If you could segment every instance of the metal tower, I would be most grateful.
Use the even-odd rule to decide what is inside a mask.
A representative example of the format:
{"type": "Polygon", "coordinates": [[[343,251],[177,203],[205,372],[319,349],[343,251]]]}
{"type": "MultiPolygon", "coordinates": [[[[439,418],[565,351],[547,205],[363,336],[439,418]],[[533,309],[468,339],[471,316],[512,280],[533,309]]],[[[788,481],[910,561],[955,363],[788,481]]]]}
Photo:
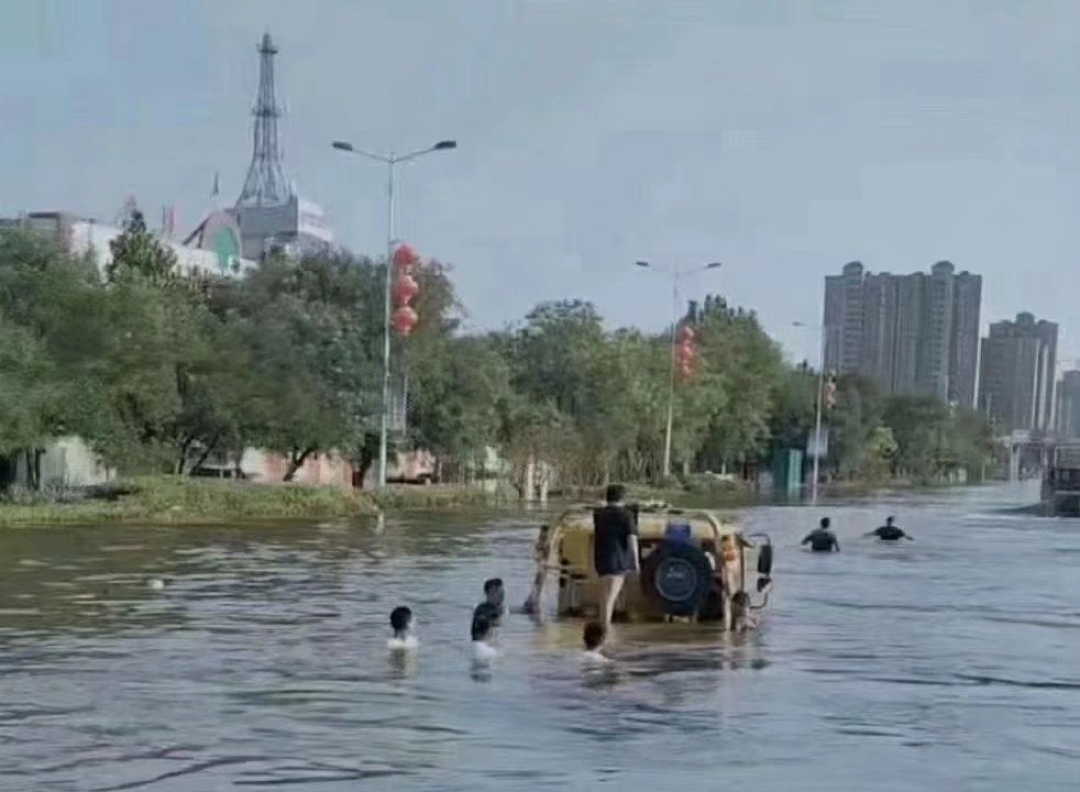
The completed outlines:
{"type": "Polygon", "coordinates": [[[242,191],[237,201],[237,206],[272,206],[285,204],[292,196],[292,192],[284,176],[281,154],[279,150],[277,120],[282,113],[276,99],[274,68],[274,58],[278,51],[268,31],[263,37],[258,50],[260,54],[260,66],[259,87],[253,113],[255,118],[253,156],[242,191]]]}

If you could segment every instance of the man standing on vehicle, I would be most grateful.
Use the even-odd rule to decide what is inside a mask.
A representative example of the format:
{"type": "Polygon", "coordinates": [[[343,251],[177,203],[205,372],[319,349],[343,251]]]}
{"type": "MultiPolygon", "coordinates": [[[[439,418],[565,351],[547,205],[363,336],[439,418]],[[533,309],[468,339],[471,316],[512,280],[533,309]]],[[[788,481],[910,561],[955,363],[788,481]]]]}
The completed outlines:
{"type": "Polygon", "coordinates": [[[639,569],[637,514],[624,503],[625,489],[622,485],[612,484],[607,487],[605,505],[594,510],[594,566],[600,581],[601,593],[599,617],[605,628],[611,624],[617,599],[624,586],[626,575],[639,569]]]}

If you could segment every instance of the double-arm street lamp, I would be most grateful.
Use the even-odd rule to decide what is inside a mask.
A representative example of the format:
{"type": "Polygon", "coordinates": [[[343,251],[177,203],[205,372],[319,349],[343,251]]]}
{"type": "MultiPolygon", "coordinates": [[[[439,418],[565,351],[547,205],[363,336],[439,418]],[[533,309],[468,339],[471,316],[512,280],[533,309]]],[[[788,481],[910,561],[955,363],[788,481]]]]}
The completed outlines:
{"type": "Polygon", "coordinates": [[[380,425],[380,439],[377,475],[377,486],[381,488],[386,486],[387,472],[388,419],[390,396],[391,309],[392,299],[392,264],[395,242],[394,234],[395,208],[394,200],[395,168],[397,164],[413,160],[428,154],[458,148],[455,140],[443,140],[430,147],[402,155],[375,153],[357,148],[347,141],[337,140],[332,143],[334,149],[364,157],[385,164],[387,168],[387,249],[384,320],[383,371],[382,403],[380,425]]]}
{"type": "Polygon", "coordinates": [[[671,475],[671,455],[676,363],[676,335],[680,312],[679,297],[679,283],[682,278],[690,274],[721,268],[721,262],[713,262],[703,265],[678,270],[672,266],[658,269],[648,261],[637,261],[636,266],[664,273],[671,278],[672,290],[672,306],[673,310],[671,326],[669,387],[663,461],[663,476],[666,481],[671,475]]]}

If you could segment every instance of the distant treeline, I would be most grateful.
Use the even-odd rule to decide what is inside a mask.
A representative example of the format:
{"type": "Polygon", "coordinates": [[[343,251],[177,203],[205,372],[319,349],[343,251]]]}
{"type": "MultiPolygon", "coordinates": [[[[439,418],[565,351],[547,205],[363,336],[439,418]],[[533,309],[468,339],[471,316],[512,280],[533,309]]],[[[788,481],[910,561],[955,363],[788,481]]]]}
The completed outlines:
{"type": "MultiPolygon", "coordinates": [[[[110,465],[123,473],[190,472],[212,454],[238,455],[246,446],[278,452],[288,460],[287,479],[311,456],[335,450],[366,471],[375,457],[380,409],[384,263],[336,251],[295,261],[273,256],[241,278],[191,279],[177,276],[174,256],[134,213],[112,245],[112,260],[103,274],[89,257],[73,257],[32,231],[0,231],[0,481],[24,458],[33,474],[43,449],[60,436],[80,435],[110,465]]],[[[443,478],[465,477],[491,447],[519,474],[531,460],[550,463],[563,484],[656,480],[660,472],[670,375],[669,336],[627,328],[609,331],[592,304],[574,300],[539,304],[519,325],[494,333],[468,334],[459,327],[463,314],[446,267],[434,261],[417,270],[419,323],[409,338],[394,338],[396,362],[409,368],[408,433],[396,442],[433,451],[442,462],[443,478]]],[[[678,475],[765,465],[780,448],[804,448],[813,425],[817,376],[807,366],[789,367],[753,314],[712,296],[686,321],[693,322],[699,357],[695,373],[676,382],[672,457],[678,475]]],[[[829,472],[842,478],[904,476],[931,478],[988,464],[995,452],[991,429],[972,411],[951,409],[929,397],[883,397],[871,381],[841,376],[827,422],[831,430],[829,472]]]]}

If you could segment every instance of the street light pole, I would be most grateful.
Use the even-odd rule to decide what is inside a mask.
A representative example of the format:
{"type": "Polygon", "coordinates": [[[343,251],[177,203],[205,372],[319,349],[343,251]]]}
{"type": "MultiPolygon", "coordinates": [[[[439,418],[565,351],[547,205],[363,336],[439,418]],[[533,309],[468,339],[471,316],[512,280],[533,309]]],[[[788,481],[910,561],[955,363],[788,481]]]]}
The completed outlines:
{"type": "MultiPolygon", "coordinates": [[[[670,479],[675,387],[676,363],[676,353],[677,349],[676,336],[679,308],[679,282],[681,277],[695,272],[716,269],[721,266],[721,262],[713,262],[703,266],[677,270],[673,267],[669,267],[667,271],[672,280],[672,319],[670,327],[670,357],[669,388],[662,468],[664,480],[670,479]]],[[[648,261],[637,261],[636,266],[648,269],[654,269],[648,261]]]]}
{"type": "Polygon", "coordinates": [[[400,156],[392,153],[385,155],[362,150],[345,141],[338,140],[331,143],[334,149],[362,156],[385,164],[388,170],[387,185],[387,242],[384,311],[383,365],[382,402],[380,420],[380,434],[377,476],[377,488],[386,487],[388,460],[388,427],[390,402],[391,313],[392,303],[392,267],[395,244],[395,166],[399,163],[415,159],[430,153],[458,148],[455,140],[443,140],[430,147],[400,156]]]}
{"type": "MultiPolygon", "coordinates": [[[[811,503],[816,505],[818,498],[821,446],[821,436],[823,413],[824,379],[826,348],[826,327],[822,325],[818,328],[820,336],[820,355],[817,388],[815,424],[813,450],[811,494],[811,503]]],[[[794,325],[800,327],[807,327],[803,322],[795,321],[794,325]]]]}

